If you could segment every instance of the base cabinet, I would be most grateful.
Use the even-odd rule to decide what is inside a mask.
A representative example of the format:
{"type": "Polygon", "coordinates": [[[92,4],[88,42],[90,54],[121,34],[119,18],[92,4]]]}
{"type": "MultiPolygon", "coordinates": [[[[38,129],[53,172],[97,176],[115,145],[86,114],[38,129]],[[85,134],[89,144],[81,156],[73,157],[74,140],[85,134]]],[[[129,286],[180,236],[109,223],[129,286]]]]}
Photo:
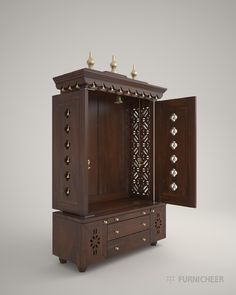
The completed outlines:
{"type": "Polygon", "coordinates": [[[99,217],[83,218],[66,213],[58,212],[53,212],[53,254],[58,256],[61,263],[65,263],[68,261],[75,263],[81,272],[85,271],[88,265],[94,264],[113,256],[137,249],[138,248],[150,245],[155,245],[158,240],[165,238],[166,225],[165,204],[160,203],[154,205],[135,210],[134,209],[116,214],[104,215],[99,217]]]}

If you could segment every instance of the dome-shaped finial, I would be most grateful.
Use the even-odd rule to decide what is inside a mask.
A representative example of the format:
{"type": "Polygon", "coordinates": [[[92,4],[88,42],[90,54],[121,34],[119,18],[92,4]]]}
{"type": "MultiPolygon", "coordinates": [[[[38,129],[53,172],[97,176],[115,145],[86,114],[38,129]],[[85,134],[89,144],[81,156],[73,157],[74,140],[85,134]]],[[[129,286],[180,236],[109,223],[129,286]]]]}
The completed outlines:
{"type": "Polygon", "coordinates": [[[132,67],[131,75],[133,79],[136,79],[137,75],[137,72],[135,68],[135,66],[133,63],[133,69],[132,67]]]}
{"type": "Polygon", "coordinates": [[[95,63],[91,53],[91,50],[89,53],[89,57],[87,61],[87,66],[88,64],[89,69],[92,69],[95,63]]]}
{"type": "Polygon", "coordinates": [[[110,62],[111,72],[116,73],[116,69],[118,65],[117,64],[116,60],[115,55],[112,55],[112,60],[111,64],[110,62]]]}

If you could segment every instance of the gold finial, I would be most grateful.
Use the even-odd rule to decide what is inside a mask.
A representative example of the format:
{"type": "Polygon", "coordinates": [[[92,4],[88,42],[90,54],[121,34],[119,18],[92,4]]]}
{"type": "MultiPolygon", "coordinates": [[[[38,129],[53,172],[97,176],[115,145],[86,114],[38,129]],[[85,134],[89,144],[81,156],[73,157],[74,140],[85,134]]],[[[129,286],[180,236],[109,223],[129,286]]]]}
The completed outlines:
{"type": "Polygon", "coordinates": [[[89,69],[92,69],[95,63],[93,58],[92,57],[91,50],[89,53],[89,57],[87,61],[87,66],[88,64],[89,69]]]}
{"type": "Polygon", "coordinates": [[[110,63],[111,71],[112,72],[116,73],[114,72],[116,72],[117,64],[116,59],[114,55],[112,55],[112,62],[110,63]]]}
{"type": "Polygon", "coordinates": [[[133,63],[133,69],[132,67],[131,75],[133,79],[136,79],[137,75],[137,72],[135,68],[135,66],[133,63]]]}

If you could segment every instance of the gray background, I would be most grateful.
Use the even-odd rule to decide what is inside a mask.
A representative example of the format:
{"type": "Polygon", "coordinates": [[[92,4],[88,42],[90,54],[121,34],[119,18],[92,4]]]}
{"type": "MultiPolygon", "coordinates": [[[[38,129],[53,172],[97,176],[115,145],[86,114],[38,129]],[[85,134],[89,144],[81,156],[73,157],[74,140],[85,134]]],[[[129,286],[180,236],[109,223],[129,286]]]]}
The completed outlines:
{"type": "Polygon", "coordinates": [[[1,203],[0,226],[0,294],[7,294],[78,293],[85,294],[141,294],[223,294],[235,294],[234,276],[236,259],[235,216],[236,195],[235,190],[235,115],[235,104],[236,1],[104,1],[1,1],[0,6],[0,115],[1,141],[0,148],[1,160],[0,189],[1,203]],[[85,274],[79,274],[73,264],[59,265],[57,258],[51,255],[51,135],[51,95],[57,93],[51,77],[85,67],[89,49],[93,51],[96,69],[107,70],[113,53],[117,56],[119,73],[129,75],[133,63],[136,64],[139,79],[168,88],[165,99],[186,96],[197,95],[198,143],[198,210],[169,205],[167,209],[167,239],[160,242],[159,247],[147,249],[89,268],[85,274]],[[224,283],[178,283],[178,275],[224,275],[224,283]],[[174,276],[176,281],[169,283],[166,276],[174,276]]]}

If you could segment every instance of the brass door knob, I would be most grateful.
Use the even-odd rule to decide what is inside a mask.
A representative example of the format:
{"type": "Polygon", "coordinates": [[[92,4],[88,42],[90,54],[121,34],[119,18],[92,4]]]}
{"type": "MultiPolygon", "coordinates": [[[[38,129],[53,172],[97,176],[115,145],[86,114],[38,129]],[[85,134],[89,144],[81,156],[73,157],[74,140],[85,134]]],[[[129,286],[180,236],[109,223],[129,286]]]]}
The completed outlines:
{"type": "Polygon", "coordinates": [[[116,251],[119,251],[120,249],[117,245],[115,248],[116,251]]]}
{"type": "Polygon", "coordinates": [[[146,242],[146,238],[144,237],[143,236],[142,241],[146,242]]]}

